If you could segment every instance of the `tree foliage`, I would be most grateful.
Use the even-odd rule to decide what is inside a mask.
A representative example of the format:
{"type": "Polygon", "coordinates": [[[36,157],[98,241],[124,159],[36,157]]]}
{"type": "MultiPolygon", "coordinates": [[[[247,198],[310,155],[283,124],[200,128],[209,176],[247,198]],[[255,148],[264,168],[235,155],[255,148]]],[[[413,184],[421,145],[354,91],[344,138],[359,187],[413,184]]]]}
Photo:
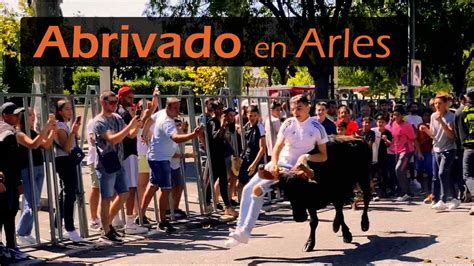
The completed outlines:
{"type": "Polygon", "coordinates": [[[304,85],[310,85],[314,83],[313,79],[309,73],[306,67],[296,67],[296,71],[293,77],[288,78],[287,85],[295,86],[304,85]]]}
{"type": "Polygon", "coordinates": [[[396,95],[400,89],[401,86],[400,81],[401,73],[398,71],[388,67],[375,67],[371,68],[363,67],[338,67],[338,78],[339,86],[369,86],[369,91],[362,93],[367,96],[373,96],[396,95]]]}

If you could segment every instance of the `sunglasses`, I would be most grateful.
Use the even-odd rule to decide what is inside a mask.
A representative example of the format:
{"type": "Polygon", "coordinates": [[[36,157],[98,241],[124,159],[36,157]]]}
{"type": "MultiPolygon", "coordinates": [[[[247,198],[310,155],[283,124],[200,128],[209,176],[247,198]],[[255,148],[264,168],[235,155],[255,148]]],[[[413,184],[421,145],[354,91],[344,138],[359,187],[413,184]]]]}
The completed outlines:
{"type": "Polygon", "coordinates": [[[114,105],[118,103],[118,100],[107,100],[105,101],[109,103],[107,104],[114,105]]]}

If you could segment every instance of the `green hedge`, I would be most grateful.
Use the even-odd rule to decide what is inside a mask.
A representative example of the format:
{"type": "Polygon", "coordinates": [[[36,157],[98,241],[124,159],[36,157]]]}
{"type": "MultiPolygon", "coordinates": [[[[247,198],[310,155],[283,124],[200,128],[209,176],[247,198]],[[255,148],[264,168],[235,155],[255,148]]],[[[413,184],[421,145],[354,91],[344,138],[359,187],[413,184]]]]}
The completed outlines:
{"type": "Polygon", "coordinates": [[[76,94],[84,94],[86,93],[87,85],[99,85],[100,83],[100,76],[98,72],[74,72],[73,75],[73,82],[72,89],[75,95],[76,94]]]}
{"type": "Polygon", "coordinates": [[[140,80],[131,80],[127,81],[117,80],[113,80],[113,85],[116,89],[117,91],[120,87],[124,86],[128,86],[133,88],[135,92],[135,94],[140,94],[151,95],[153,92],[154,86],[151,81],[147,80],[143,80],[139,79],[140,80]]]}

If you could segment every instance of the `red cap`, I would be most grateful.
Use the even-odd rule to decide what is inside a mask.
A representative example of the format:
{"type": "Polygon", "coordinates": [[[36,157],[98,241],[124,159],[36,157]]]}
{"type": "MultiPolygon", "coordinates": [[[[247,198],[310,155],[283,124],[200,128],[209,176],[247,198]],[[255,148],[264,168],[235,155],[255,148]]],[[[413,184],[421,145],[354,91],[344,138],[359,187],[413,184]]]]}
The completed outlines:
{"type": "Polygon", "coordinates": [[[127,86],[124,86],[120,88],[118,92],[118,97],[121,98],[127,94],[134,91],[133,90],[131,87],[127,86]]]}

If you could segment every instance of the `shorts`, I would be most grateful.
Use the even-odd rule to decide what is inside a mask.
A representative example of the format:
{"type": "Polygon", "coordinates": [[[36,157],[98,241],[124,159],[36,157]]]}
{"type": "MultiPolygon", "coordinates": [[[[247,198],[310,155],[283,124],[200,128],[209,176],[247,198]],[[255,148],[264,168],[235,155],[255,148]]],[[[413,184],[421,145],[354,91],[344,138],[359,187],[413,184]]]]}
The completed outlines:
{"type": "Polygon", "coordinates": [[[128,178],[129,182],[129,187],[137,187],[138,181],[138,157],[135,155],[129,155],[123,162],[123,167],[125,171],[125,176],[128,178]]]}
{"type": "Polygon", "coordinates": [[[179,169],[171,169],[171,180],[172,188],[174,188],[177,186],[183,186],[185,182],[181,172],[181,168],[177,168],[179,169]]]}
{"type": "Polygon", "coordinates": [[[125,174],[124,168],[123,167],[118,171],[114,173],[107,173],[104,168],[100,166],[96,168],[97,175],[100,185],[100,192],[102,198],[111,198],[116,191],[118,195],[129,191],[129,184],[128,179],[125,174]]]}
{"type": "Polygon", "coordinates": [[[88,165],[90,171],[91,179],[91,184],[92,188],[98,188],[100,187],[100,183],[98,179],[96,170],[95,165],[93,162],[92,164],[88,165]]]}
{"type": "Polygon", "coordinates": [[[148,160],[149,165],[151,170],[150,181],[151,185],[157,186],[163,189],[171,189],[172,187],[171,176],[171,172],[170,161],[168,160],[160,161],[156,161],[148,160]]]}
{"type": "Polygon", "coordinates": [[[148,174],[150,173],[150,169],[146,155],[139,155],[138,158],[138,173],[143,173],[148,174]]]}

